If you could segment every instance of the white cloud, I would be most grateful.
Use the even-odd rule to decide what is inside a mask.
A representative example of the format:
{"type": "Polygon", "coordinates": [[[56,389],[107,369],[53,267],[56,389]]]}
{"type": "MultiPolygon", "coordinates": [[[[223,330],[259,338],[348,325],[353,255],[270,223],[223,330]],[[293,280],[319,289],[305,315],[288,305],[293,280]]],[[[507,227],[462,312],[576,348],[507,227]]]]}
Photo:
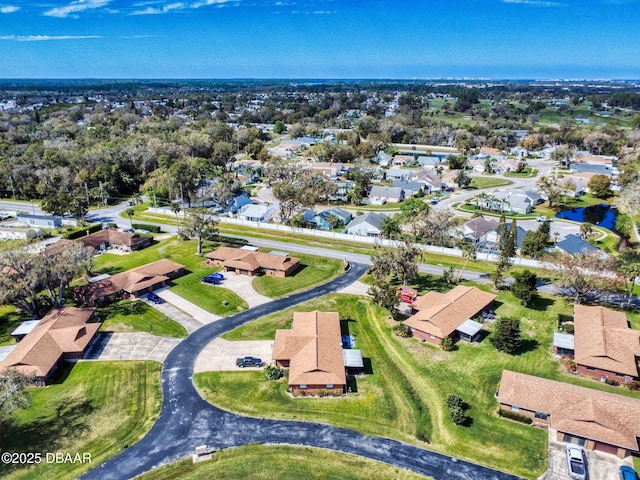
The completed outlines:
{"type": "Polygon", "coordinates": [[[200,0],[200,1],[188,3],[180,2],[173,3],[160,6],[155,6],[160,2],[152,2],[140,3],[136,6],[152,5],[145,8],[133,11],[130,15],[155,15],[200,8],[202,7],[213,6],[222,7],[229,3],[238,3],[239,0],[200,0]]]}
{"type": "Polygon", "coordinates": [[[27,42],[42,41],[49,41],[72,40],[97,39],[104,37],[91,35],[82,36],[60,35],[62,36],[40,35],[28,35],[24,36],[8,35],[3,35],[5,36],[0,36],[0,40],[7,41],[27,42]]]}
{"type": "Polygon", "coordinates": [[[514,4],[518,4],[531,6],[542,7],[563,7],[567,5],[561,2],[538,0],[502,0],[503,3],[514,4]]]}
{"type": "Polygon", "coordinates": [[[185,4],[181,2],[169,4],[158,8],[154,7],[148,7],[145,9],[132,12],[131,15],[155,15],[168,13],[172,11],[184,10],[186,8],[185,4]]]}
{"type": "Polygon", "coordinates": [[[0,13],[6,14],[13,13],[21,9],[17,6],[0,6],[0,13]]]}
{"type": "Polygon", "coordinates": [[[331,15],[337,13],[334,9],[334,11],[316,10],[317,11],[313,11],[312,14],[317,15],[331,15]]]}
{"type": "Polygon", "coordinates": [[[75,0],[68,5],[63,7],[57,7],[44,12],[44,15],[61,18],[65,18],[69,16],[77,16],[76,14],[86,10],[95,9],[107,6],[113,0],[75,0]]]}

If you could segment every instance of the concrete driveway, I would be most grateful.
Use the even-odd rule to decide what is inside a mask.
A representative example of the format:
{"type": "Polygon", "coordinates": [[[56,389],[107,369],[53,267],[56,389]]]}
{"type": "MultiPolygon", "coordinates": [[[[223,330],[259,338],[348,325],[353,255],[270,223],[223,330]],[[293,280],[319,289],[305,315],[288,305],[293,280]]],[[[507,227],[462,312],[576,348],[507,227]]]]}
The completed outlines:
{"type": "Polygon", "coordinates": [[[182,339],[157,336],[141,332],[124,332],[122,333],[99,333],[84,357],[85,360],[152,360],[163,363],[169,353],[182,339]]]}
{"type": "MultiPolygon", "coordinates": [[[[632,467],[631,456],[624,459],[620,459],[614,455],[592,450],[585,450],[587,461],[588,480],[619,480],[618,470],[621,465],[627,465],[632,467]]],[[[549,463],[547,472],[541,476],[539,480],[571,480],[568,471],[566,456],[566,443],[549,440],[549,463]]],[[[555,438],[555,430],[549,433],[555,438]]]]}
{"type": "Polygon", "coordinates": [[[228,341],[221,338],[217,338],[204,347],[196,359],[194,369],[195,373],[210,371],[236,371],[241,369],[235,364],[237,358],[248,356],[258,357],[266,364],[272,361],[273,344],[273,340],[259,341],[228,341]]]}
{"type": "Polygon", "coordinates": [[[237,273],[224,272],[223,274],[225,278],[222,282],[220,286],[232,291],[248,303],[249,309],[273,300],[260,294],[254,289],[252,284],[253,278],[246,275],[236,274],[237,273]]]}

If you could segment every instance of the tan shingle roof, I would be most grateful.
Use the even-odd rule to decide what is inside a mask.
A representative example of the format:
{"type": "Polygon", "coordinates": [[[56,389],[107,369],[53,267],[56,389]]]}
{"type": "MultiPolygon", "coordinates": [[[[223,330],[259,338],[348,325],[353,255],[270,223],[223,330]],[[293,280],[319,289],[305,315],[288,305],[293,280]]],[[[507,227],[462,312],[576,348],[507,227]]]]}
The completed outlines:
{"type": "Polygon", "coordinates": [[[221,261],[224,266],[254,271],[260,268],[275,270],[288,270],[299,263],[300,259],[292,257],[239,249],[231,247],[220,247],[214,251],[207,253],[204,257],[214,260],[221,261]]]}
{"type": "Polygon", "coordinates": [[[64,354],[80,354],[90,342],[101,325],[97,323],[87,323],[94,314],[95,308],[64,307],[64,308],[50,310],[33,330],[23,338],[0,364],[0,371],[12,367],[25,374],[35,373],[39,377],[46,377],[55,365],[64,354]]]}
{"type": "Polygon", "coordinates": [[[637,451],[638,447],[637,438],[640,434],[640,400],[564,383],[504,370],[499,389],[498,401],[504,404],[517,406],[528,410],[546,413],[550,415],[549,419],[551,427],[570,434],[579,436],[637,451]]]}
{"type": "Polygon", "coordinates": [[[629,329],[624,312],[615,311],[599,306],[574,305],[575,333],[575,360],[577,364],[637,377],[638,371],[636,356],[640,357],[640,331],[629,329]]]}
{"type": "Polygon", "coordinates": [[[277,330],[274,343],[273,358],[277,360],[290,360],[289,385],[324,385],[328,384],[345,385],[345,370],[342,349],[342,343],[338,312],[295,312],[291,330],[277,330]]]}
{"type": "Polygon", "coordinates": [[[475,287],[468,287],[459,285],[445,294],[432,291],[421,297],[412,304],[412,308],[419,311],[404,322],[408,326],[440,338],[448,336],[465,321],[475,316],[490,305],[495,300],[496,295],[485,292],[475,287]]]}
{"type": "Polygon", "coordinates": [[[90,246],[97,249],[104,243],[112,243],[116,245],[124,245],[131,247],[148,239],[136,234],[134,234],[123,232],[113,228],[109,228],[94,233],[78,239],[78,241],[83,243],[86,246],[90,246]]]}

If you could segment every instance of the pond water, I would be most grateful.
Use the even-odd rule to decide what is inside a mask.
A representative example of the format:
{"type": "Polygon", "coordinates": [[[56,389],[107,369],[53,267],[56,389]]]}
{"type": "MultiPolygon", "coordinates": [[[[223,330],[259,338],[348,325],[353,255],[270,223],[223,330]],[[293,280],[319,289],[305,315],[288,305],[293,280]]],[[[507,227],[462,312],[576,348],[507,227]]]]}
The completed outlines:
{"type": "Polygon", "coordinates": [[[586,222],[612,230],[615,230],[615,223],[618,213],[613,207],[608,204],[600,204],[594,206],[565,210],[556,214],[556,218],[561,218],[581,222],[586,222]]]}

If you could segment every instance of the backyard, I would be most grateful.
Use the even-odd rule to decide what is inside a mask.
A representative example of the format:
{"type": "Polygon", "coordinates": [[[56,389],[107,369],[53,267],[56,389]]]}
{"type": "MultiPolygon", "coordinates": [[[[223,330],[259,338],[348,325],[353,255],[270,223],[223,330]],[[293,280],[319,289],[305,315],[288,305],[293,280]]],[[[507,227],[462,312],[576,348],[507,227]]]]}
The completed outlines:
{"type": "Polygon", "coordinates": [[[15,468],[4,465],[1,476],[7,479],[31,479],[54,478],[58,480],[76,478],[90,469],[98,466],[144,436],[156,420],[161,404],[160,375],[161,364],[153,362],[128,361],[124,362],[82,362],[75,364],[65,364],[51,386],[30,388],[31,406],[17,412],[0,437],[0,450],[16,452],[51,452],[90,453],[91,463],[44,463],[28,468],[15,468]]]}

